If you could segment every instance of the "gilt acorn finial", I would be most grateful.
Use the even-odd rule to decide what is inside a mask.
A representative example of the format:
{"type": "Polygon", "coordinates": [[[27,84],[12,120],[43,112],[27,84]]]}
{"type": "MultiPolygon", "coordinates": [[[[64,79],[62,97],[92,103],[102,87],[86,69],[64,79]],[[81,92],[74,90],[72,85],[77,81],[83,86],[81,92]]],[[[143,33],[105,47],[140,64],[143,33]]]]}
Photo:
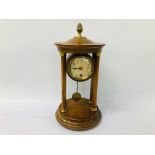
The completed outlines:
{"type": "Polygon", "coordinates": [[[77,26],[77,31],[79,35],[80,37],[83,30],[83,27],[81,23],[80,22],[77,26]]]}

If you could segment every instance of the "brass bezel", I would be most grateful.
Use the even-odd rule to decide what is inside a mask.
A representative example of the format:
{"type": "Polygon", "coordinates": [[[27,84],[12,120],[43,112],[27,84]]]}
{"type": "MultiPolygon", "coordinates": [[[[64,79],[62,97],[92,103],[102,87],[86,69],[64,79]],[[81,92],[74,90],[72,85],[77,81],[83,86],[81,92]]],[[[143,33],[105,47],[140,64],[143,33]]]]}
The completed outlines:
{"type": "Polygon", "coordinates": [[[74,54],[70,56],[67,60],[67,73],[69,76],[69,77],[75,81],[82,82],[87,80],[91,78],[94,72],[94,61],[92,57],[88,54],[74,54]],[[80,57],[85,58],[90,62],[92,68],[91,73],[87,78],[79,79],[80,78],[75,78],[72,76],[71,69],[71,65],[74,60],[78,58],[82,58],[80,57]]]}

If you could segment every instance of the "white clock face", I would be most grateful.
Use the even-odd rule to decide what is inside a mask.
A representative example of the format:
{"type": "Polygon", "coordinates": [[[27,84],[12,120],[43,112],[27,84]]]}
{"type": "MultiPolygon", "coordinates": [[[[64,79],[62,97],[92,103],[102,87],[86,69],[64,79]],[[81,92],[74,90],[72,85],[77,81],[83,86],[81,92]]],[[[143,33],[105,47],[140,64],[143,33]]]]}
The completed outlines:
{"type": "Polygon", "coordinates": [[[91,57],[87,56],[76,56],[78,57],[73,57],[75,58],[71,59],[68,67],[68,72],[71,78],[77,81],[84,81],[90,78],[93,72],[93,63],[91,57]]]}

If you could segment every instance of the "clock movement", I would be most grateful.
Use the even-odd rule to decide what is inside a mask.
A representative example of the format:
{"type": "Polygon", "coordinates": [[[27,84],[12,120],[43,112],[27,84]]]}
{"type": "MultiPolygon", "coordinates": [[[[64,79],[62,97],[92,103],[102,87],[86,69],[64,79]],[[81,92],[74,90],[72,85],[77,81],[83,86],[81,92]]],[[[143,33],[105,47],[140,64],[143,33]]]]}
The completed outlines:
{"type": "Polygon", "coordinates": [[[98,106],[97,105],[97,95],[98,81],[99,63],[101,51],[104,45],[106,44],[102,43],[96,43],[81,35],[83,28],[81,23],[79,23],[77,27],[77,29],[78,35],[75,37],[65,42],[59,42],[55,43],[60,53],[61,59],[61,89],[62,97],[61,102],[56,113],[56,117],[59,123],[65,127],[72,130],[84,130],[89,129],[93,127],[100,121],[101,117],[101,113],[98,106]],[[82,97],[82,96],[78,90],[78,84],[79,82],[83,82],[88,80],[90,79],[91,80],[90,85],[90,96],[91,97],[87,98],[82,97]],[[75,81],[77,87],[75,92],[73,92],[72,97],[68,99],[67,100],[66,87],[66,73],[73,80],[75,81]],[[68,54],[70,56],[67,58],[68,54]]]}

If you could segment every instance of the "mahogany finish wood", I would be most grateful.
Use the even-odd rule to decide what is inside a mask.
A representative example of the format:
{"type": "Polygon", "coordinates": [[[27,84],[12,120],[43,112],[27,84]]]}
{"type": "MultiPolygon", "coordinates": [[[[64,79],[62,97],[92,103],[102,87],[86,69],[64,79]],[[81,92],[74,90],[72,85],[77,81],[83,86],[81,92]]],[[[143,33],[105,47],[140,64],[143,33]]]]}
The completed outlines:
{"type": "Polygon", "coordinates": [[[66,110],[66,105],[67,107],[66,102],[66,53],[60,53],[61,57],[61,74],[62,82],[61,83],[62,87],[61,85],[62,93],[62,103],[60,104],[62,104],[61,108],[61,112],[65,112],[66,110]]]}
{"type": "Polygon", "coordinates": [[[98,83],[98,77],[99,67],[100,53],[93,53],[93,58],[95,62],[95,67],[94,65],[95,69],[94,76],[92,77],[91,84],[91,98],[90,96],[92,103],[92,108],[94,108],[94,110],[97,110],[97,97],[98,83]]]}
{"type": "Polygon", "coordinates": [[[60,111],[61,107],[61,104],[59,107],[56,113],[56,117],[59,123],[65,127],[72,130],[86,130],[91,128],[98,124],[101,118],[101,113],[99,109],[95,112],[93,112],[90,110],[89,109],[91,105],[89,104],[89,100],[84,99],[86,98],[82,98],[77,102],[73,101],[75,100],[69,99],[67,101],[67,112],[63,113],[60,111]]]}

